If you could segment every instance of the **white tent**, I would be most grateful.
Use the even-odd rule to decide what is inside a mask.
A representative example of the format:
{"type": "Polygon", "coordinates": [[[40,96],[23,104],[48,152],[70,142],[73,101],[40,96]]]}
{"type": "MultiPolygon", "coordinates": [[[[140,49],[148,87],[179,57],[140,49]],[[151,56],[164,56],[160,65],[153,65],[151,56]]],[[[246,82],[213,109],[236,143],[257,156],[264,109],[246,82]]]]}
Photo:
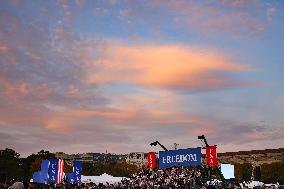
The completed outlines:
{"type": "Polygon", "coordinates": [[[247,183],[243,182],[241,185],[242,189],[244,185],[245,186],[248,186],[248,188],[252,188],[256,186],[262,186],[265,184],[263,182],[257,181],[251,181],[247,183]]]}
{"type": "MultiPolygon", "coordinates": [[[[123,179],[125,179],[125,177],[114,177],[111,175],[109,175],[105,173],[99,176],[86,176],[82,175],[81,178],[81,182],[84,183],[88,183],[92,182],[97,184],[101,183],[106,184],[104,183],[114,184],[119,182],[123,179]]],[[[127,177],[126,179],[128,179],[127,177]]]]}
{"type": "Polygon", "coordinates": [[[274,184],[272,183],[268,184],[264,184],[264,186],[268,187],[275,186],[277,189],[279,187],[279,183],[274,184]]]}

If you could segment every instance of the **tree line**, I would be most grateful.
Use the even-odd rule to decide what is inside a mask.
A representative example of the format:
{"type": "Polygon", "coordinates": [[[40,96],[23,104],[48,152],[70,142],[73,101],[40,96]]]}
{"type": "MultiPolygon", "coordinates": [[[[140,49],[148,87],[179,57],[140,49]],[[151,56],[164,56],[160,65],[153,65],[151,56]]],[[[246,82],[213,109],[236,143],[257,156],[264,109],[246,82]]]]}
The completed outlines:
{"type": "Polygon", "coordinates": [[[249,181],[253,177],[259,181],[261,181],[265,183],[274,183],[279,182],[280,184],[284,184],[284,161],[280,162],[276,162],[268,164],[264,164],[260,165],[259,170],[258,172],[256,168],[254,170],[252,164],[248,163],[240,164],[235,164],[235,176],[237,180],[245,181],[249,181]]]}

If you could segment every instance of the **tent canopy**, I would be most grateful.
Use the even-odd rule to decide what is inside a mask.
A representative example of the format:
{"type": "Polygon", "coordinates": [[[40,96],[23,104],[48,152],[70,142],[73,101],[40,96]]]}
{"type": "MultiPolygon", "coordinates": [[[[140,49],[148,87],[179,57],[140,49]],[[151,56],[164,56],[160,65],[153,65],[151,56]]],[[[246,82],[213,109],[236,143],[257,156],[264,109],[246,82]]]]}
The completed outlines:
{"type": "Polygon", "coordinates": [[[106,173],[103,174],[99,176],[86,176],[82,175],[81,178],[81,182],[84,183],[88,183],[92,182],[97,184],[101,183],[105,184],[106,183],[112,184],[120,182],[123,179],[125,179],[125,177],[115,177],[106,173]]]}

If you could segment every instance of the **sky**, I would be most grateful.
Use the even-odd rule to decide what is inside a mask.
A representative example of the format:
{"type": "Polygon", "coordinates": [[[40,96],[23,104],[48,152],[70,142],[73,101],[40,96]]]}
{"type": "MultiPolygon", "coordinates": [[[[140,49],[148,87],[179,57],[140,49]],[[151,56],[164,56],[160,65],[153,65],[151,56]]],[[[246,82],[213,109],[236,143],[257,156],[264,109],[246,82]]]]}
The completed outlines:
{"type": "Polygon", "coordinates": [[[284,16],[284,1],[232,0],[204,0],[200,1],[182,0],[155,0],[151,1],[137,0],[85,0],[63,1],[1,0],[0,5],[0,149],[12,148],[25,157],[42,149],[57,152],[73,153],[96,152],[120,153],[158,151],[163,149],[148,145],[157,140],[169,149],[173,149],[174,143],[179,144],[178,148],[200,147],[203,143],[196,138],[203,133],[211,145],[218,145],[217,152],[278,148],[284,147],[284,16]]]}

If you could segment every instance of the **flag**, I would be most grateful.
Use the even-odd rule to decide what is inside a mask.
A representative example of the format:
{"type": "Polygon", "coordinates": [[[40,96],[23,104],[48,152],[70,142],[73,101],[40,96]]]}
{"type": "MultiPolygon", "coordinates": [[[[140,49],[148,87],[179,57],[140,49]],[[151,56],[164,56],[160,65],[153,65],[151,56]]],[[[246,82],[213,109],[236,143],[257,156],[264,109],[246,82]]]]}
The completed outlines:
{"type": "Polygon", "coordinates": [[[52,159],[51,158],[49,167],[48,171],[49,179],[49,183],[57,183],[58,167],[58,159],[52,159]]]}
{"type": "Polygon", "coordinates": [[[81,183],[82,166],[82,161],[76,161],[75,159],[73,166],[73,178],[75,183],[81,183]]]}
{"type": "Polygon", "coordinates": [[[217,155],[216,148],[218,147],[214,146],[209,146],[207,147],[206,148],[206,154],[207,160],[207,164],[211,167],[217,166],[217,155]]]}
{"type": "Polygon", "coordinates": [[[64,160],[59,159],[58,162],[58,172],[57,179],[57,183],[61,183],[63,179],[64,174],[63,170],[64,166],[64,160]]]}
{"type": "Polygon", "coordinates": [[[49,183],[61,183],[64,175],[63,169],[64,167],[64,160],[58,159],[60,160],[56,159],[52,159],[51,158],[50,163],[48,171],[49,179],[49,183]]]}
{"type": "Polygon", "coordinates": [[[148,167],[152,169],[154,169],[156,166],[156,157],[155,152],[149,152],[147,156],[148,163],[148,167]]]}

